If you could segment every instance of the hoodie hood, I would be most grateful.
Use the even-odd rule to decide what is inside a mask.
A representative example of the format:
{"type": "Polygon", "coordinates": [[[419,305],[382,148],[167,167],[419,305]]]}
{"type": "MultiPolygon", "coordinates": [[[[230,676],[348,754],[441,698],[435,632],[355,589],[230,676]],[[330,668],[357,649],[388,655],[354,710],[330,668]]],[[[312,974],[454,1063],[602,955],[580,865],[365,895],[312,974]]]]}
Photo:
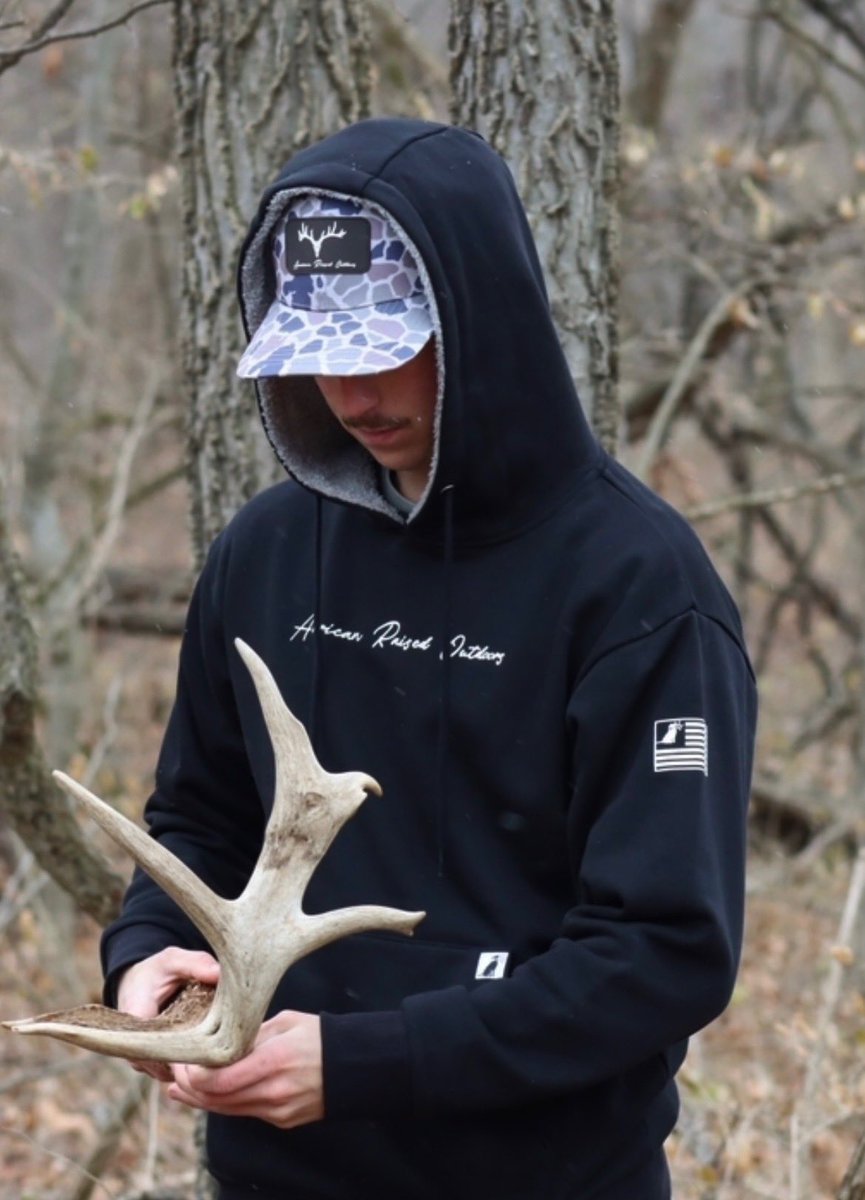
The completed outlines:
{"type": "MultiPolygon", "coordinates": [[[[272,229],[294,197],[305,192],[361,200],[390,218],[418,262],[432,312],[437,348],[439,389],[432,468],[427,488],[408,518],[411,527],[439,535],[443,522],[444,494],[451,490],[457,540],[494,540],[535,522],[563,502],[585,471],[603,456],[585,420],[552,319],[539,259],[525,214],[506,164],[479,135],[461,128],[410,119],[375,119],[357,123],[295,155],[265,194],[242,251],[239,272],[240,304],[248,337],[267,313],[274,290],[270,245],[272,229]]],[[[310,376],[257,379],[261,418],[276,455],[296,481],[327,498],[364,507],[402,524],[406,520],[381,493],[375,461],[332,417],[310,376]]]]}

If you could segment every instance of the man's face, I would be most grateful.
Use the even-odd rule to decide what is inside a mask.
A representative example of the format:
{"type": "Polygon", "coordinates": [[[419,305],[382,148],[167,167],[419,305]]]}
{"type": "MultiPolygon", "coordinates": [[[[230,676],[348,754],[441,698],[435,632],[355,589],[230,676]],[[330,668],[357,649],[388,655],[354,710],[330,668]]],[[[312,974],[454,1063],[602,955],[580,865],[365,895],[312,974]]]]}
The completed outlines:
{"type": "Polygon", "coordinates": [[[315,376],[316,382],[331,412],[351,436],[360,442],[380,465],[395,473],[399,489],[408,499],[417,501],[425,488],[431,464],[434,440],[434,415],[437,400],[435,342],[431,339],[415,357],[395,369],[364,376],[315,376]]]}

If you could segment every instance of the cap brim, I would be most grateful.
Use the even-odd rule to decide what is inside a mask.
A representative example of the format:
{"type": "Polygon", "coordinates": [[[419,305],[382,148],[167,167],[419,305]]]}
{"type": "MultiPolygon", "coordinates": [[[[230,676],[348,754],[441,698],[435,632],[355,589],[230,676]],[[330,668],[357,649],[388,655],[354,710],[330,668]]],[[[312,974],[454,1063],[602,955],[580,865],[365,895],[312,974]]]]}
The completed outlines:
{"type": "Polygon", "coordinates": [[[433,331],[428,308],[422,295],[400,300],[387,301],[359,310],[316,311],[289,307],[275,300],[238,363],[237,374],[243,378],[306,375],[363,375],[393,369],[412,359],[427,343],[433,331]]]}

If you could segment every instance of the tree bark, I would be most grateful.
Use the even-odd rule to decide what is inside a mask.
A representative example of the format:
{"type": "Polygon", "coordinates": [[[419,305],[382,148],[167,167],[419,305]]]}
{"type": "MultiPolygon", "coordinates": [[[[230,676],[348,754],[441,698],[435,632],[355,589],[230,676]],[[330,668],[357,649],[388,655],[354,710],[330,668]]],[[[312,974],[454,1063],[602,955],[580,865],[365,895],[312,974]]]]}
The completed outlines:
{"type": "Polygon", "coordinates": [[[251,386],[236,379],[235,368],[243,346],[235,293],[235,274],[239,248],[261,191],[295,150],[368,113],[369,64],[366,10],[361,0],[259,0],[253,5],[239,5],[223,0],[175,0],[174,71],[178,137],[177,158],[181,179],[182,254],[181,342],[188,409],[188,468],[192,497],[193,548],[199,565],[209,542],[243,502],[274,476],[275,465],[256,418],[251,386]]]}
{"type": "Polygon", "coordinates": [[[53,782],[36,738],[35,719],[39,706],[37,692],[35,638],[26,613],[18,561],[9,541],[0,499],[0,813],[5,815],[41,865],[83,910],[103,926],[117,914],[124,885],[85,840],[66,801],[53,782]]]}
{"type": "Polygon", "coordinates": [[[479,131],[508,161],[529,214],[550,290],[552,309],[577,388],[597,433],[610,450],[615,446],[619,421],[617,393],[618,363],[617,321],[618,275],[615,209],[617,196],[619,111],[616,24],[612,0],[452,0],[449,35],[454,119],[479,131]]]}

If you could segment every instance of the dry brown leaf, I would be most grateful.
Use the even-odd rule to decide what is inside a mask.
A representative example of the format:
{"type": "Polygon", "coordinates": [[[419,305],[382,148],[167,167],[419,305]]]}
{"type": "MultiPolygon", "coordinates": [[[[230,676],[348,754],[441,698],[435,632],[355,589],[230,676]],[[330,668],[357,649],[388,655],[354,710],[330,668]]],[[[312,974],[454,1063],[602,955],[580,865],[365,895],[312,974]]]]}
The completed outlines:
{"type": "Polygon", "coordinates": [[[830,955],[843,966],[848,967],[854,963],[855,957],[853,950],[849,946],[843,945],[835,945],[830,950],[830,955]]]}

